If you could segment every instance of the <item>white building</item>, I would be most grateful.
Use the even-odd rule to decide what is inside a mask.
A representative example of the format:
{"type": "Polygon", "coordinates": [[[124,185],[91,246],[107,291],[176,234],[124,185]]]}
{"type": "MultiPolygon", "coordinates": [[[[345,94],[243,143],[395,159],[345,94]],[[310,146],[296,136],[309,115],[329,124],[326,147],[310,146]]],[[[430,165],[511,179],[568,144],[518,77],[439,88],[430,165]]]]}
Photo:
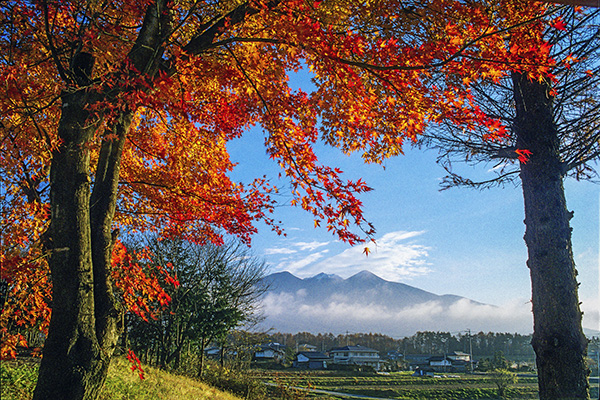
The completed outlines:
{"type": "Polygon", "coordinates": [[[333,364],[348,365],[370,366],[376,370],[380,370],[380,360],[379,351],[359,345],[357,346],[346,346],[330,350],[329,354],[332,360],[333,364]]]}

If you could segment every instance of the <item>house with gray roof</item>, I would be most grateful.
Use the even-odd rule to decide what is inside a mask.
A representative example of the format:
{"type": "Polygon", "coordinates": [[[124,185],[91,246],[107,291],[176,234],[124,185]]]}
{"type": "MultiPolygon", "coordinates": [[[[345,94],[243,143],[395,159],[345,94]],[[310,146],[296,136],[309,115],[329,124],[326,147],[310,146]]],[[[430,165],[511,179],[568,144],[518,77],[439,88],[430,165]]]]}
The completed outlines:
{"type": "Polygon", "coordinates": [[[293,364],[294,368],[317,369],[327,369],[327,363],[331,360],[328,356],[320,352],[312,351],[304,351],[296,354],[293,364]]]}
{"type": "Polygon", "coordinates": [[[344,365],[349,365],[368,366],[372,367],[376,370],[379,370],[381,366],[381,362],[378,350],[376,350],[359,345],[355,346],[346,346],[332,349],[328,352],[332,360],[333,364],[344,365]]]}

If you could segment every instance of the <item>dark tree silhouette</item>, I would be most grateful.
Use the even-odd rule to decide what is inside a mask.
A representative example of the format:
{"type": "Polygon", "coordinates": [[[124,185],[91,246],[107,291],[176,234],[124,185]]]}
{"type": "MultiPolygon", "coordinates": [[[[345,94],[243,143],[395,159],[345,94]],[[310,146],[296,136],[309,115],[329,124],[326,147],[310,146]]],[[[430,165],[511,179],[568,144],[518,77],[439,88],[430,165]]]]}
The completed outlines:
{"type": "Polygon", "coordinates": [[[531,275],[534,324],[533,344],[539,376],[540,400],[589,399],[588,370],[585,363],[587,340],[582,331],[576,268],[572,252],[570,219],[574,216],[567,208],[563,184],[565,177],[593,180],[599,176],[595,168],[600,152],[600,12],[594,9],[583,12],[566,9],[561,11],[563,20],[567,25],[565,30],[551,29],[546,32],[547,40],[553,44],[553,57],[558,61],[554,73],[556,80],[548,79],[532,81],[518,71],[494,84],[490,83],[478,85],[474,91],[475,100],[488,115],[502,119],[509,129],[509,139],[503,142],[477,140],[478,135],[468,135],[459,128],[447,125],[431,130],[421,142],[440,151],[438,161],[449,172],[443,183],[443,188],[458,186],[485,188],[510,182],[521,184],[524,198],[526,232],[524,237],[528,251],[527,265],[531,275]],[[452,163],[458,161],[470,163],[495,162],[496,178],[485,181],[475,181],[452,172],[452,163]]]}

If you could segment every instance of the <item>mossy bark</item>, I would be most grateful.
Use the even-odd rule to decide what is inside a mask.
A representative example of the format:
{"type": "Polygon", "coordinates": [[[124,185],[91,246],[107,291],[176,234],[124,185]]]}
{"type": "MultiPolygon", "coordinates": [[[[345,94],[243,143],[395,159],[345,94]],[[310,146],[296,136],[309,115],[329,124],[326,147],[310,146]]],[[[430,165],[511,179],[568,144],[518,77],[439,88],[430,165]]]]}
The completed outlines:
{"type": "MultiPolygon", "coordinates": [[[[111,230],[117,200],[120,166],[124,145],[134,112],[123,103],[111,111],[95,168],[94,180],[92,192],[92,169],[90,163],[90,147],[103,116],[90,114],[91,106],[103,102],[118,101],[118,94],[141,89],[125,82],[120,86],[97,87],[93,90],[86,86],[92,82],[94,57],[90,54],[80,53],[74,56],[71,71],[74,75],[76,85],[66,90],[62,96],[62,112],[57,134],[62,143],[53,153],[50,178],[50,198],[51,214],[50,233],[52,254],[49,261],[53,287],[52,315],[33,400],[92,400],[97,398],[106,378],[109,364],[123,327],[123,311],[114,295],[110,272],[112,251],[116,234],[111,230]]],[[[164,42],[170,31],[170,14],[166,6],[167,0],[158,0],[148,7],[136,42],[127,58],[135,68],[122,73],[139,75],[140,70],[148,80],[156,75],[162,55],[164,42]]]]}

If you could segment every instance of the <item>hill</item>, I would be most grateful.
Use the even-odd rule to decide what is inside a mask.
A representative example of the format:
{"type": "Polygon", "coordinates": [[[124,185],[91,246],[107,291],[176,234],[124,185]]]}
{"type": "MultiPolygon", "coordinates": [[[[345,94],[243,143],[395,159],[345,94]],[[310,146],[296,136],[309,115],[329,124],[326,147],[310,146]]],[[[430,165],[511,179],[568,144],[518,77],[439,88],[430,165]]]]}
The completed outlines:
{"type": "MultiPolygon", "coordinates": [[[[152,367],[144,366],[145,380],[140,380],[138,374],[130,370],[130,364],[123,358],[115,358],[111,362],[106,382],[100,394],[99,400],[135,399],[186,400],[190,399],[201,400],[240,400],[240,398],[209,386],[206,384],[190,378],[172,374],[152,367]]],[[[31,399],[37,378],[37,363],[9,362],[1,362],[0,396],[1,400],[26,400],[31,399]]]]}

